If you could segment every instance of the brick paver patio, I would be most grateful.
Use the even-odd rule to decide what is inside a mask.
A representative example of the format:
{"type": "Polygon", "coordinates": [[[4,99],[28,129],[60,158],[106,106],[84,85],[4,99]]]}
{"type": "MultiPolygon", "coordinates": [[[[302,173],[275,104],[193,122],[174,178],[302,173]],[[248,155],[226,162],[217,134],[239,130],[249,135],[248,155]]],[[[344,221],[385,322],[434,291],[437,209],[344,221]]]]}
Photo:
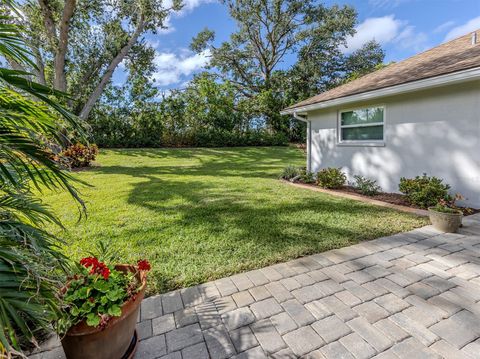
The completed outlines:
{"type": "MultiPolygon", "coordinates": [[[[135,357],[140,359],[161,358],[175,359],[230,358],[415,358],[480,358],[480,214],[464,218],[464,227],[456,234],[440,234],[429,226],[408,232],[314,255],[146,299],[142,305],[138,328],[141,340],[135,357]]],[[[63,352],[57,341],[51,341],[47,351],[35,354],[31,358],[63,358],[63,352]]]]}

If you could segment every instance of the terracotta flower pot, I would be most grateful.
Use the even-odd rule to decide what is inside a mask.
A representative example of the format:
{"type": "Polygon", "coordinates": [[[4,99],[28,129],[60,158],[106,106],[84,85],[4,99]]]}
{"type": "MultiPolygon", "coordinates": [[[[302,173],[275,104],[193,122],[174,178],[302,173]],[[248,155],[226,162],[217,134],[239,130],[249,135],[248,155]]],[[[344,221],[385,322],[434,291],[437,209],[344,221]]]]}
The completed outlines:
{"type": "Polygon", "coordinates": [[[462,224],[462,219],[463,215],[461,212],[455,213],[450,213],[440,212],[435,210],[431,207],[432,208],[428,208],[429,213],[429,217],[432,224],[437,230],[448,233],[455,233],[462,224]]]}
{"type": "MultiPolygon", "coordinates": [[[[70,359],[88,359],[92,358],[99,359],[119,359],[132,357],[136,346],[135,328],[141,302],[144,296],[146,285],[146,276],[145,272],[138,272],[137,277],[141,284],[139,291],[134,299],[123,304],[122,308],[122,313],[120,317],[113,317],[104,328],[94,327],[88,326],[84,320],[70,328],[62,340],[62,345],[67,358],[70,359]]],[[[135,266],[126,265],[116,265],[116,269],[123,272],[136,272],[135,266]]]]}

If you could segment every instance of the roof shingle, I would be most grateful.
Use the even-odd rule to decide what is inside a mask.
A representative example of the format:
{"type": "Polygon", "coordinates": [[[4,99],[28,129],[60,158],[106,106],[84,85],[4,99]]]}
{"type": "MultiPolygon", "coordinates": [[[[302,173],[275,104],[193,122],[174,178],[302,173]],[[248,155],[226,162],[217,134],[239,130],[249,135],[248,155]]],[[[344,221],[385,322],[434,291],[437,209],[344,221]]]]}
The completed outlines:
{"type": "Polygon", "coordinates": [[[384,68],[366,75],[362,77],[300,102],[286,109],[286,110],[298,108],[348,96],[402,84],[477,67],[480,67],[480,30],[476,30],[477,36],[476,44],[472,44],[472,33],[468,34],[445,43],[397,63],[394,63],[384,68]]]}

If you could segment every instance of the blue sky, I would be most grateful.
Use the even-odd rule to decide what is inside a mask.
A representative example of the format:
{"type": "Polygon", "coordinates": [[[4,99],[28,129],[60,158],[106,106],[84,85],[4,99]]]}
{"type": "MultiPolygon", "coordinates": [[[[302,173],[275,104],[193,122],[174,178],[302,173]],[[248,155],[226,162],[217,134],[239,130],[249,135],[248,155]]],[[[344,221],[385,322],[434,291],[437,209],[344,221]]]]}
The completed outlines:
{"type": "MultiPolygon", "coordinates": [[[[326,5],[339,4],[348,4],[354,6],[358,13],[357,34],[348,40],[349,47],[346,51],[353,51],[367,41],[374,38],[381,43],[386,52],[386,61],[399,61],[480,27],[480,0],[325,0],[326,5]]],[[[188,50],[191,39],[206,26],[216,32],[216,43],[226,40],[235,29],[235,24],[229,17],[225,7],[213,0],[184,0],[185,8],[179,13],[175,14],[168,19],[169,28],[156,35],[148,34],[144,38],[155,47],[157,54],[155,61],[157,68],[154,78],[158,87],[165,90],[182,87],[191,79],[194,74],[201,71],[208,61],[208,54],[195,54],[188,50]]],[[[121,67],[114,73],[114,82],[119,84],[126,78],[121,67]]],[[[293,58],[289,56],[281,66],[286,68],[292,62],[293,58]]]]}

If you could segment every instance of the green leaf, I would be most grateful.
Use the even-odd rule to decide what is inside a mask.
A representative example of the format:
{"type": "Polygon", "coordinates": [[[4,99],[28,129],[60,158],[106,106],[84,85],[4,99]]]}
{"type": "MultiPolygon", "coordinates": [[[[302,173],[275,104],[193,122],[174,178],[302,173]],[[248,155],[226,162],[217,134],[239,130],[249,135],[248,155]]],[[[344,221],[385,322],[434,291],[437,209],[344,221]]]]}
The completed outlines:
{"type": "Polygon", "coordinates": [[[102,293],[107,293],[109,290],[109,284],[107,281],[101,280],[99,280],[95,282],[93,286],[94,288],[95,289],[102,293]]]}
{"type": "Polygon", "coordinates": [[[90,312],[91,308],[92,308],[96,305],[95,304],[90,302],[91,301],[85,300],[87,301],[84,301],[81,307],[81,310],[85,313],[86,313],[90,312]]]}
{"type": "Polygon", "coordinates": [[[114,289],[116,290],[112,290],[106,293],[107,298],[111,301],[113,302],[118,300],[122,298],[123,295],[123,291],[119,289],[114,289]]]}
{"type": "Polygon", "coordinates": [[[112,305],[112,306],[108,308],[108,314],[112,316],[118,317],[121,316],[122,312],[120,306],[118,305],[112,305]]]}
{"type": "Polygon", "coordinates": [[[88,298],[89,294],[89,288],[87,287],[83,287],[79,289],[74,293],[76,293],[75,296],[79,299],[84,299],[88,298]]]}
{"type": "Polygon", "coordinates": [[[87,319],[86,321],[87,325],[94,327],[96,327],[99,325],[100,321],[100,317],[95,313],[90,313],[87,315],[87,319]]]}

